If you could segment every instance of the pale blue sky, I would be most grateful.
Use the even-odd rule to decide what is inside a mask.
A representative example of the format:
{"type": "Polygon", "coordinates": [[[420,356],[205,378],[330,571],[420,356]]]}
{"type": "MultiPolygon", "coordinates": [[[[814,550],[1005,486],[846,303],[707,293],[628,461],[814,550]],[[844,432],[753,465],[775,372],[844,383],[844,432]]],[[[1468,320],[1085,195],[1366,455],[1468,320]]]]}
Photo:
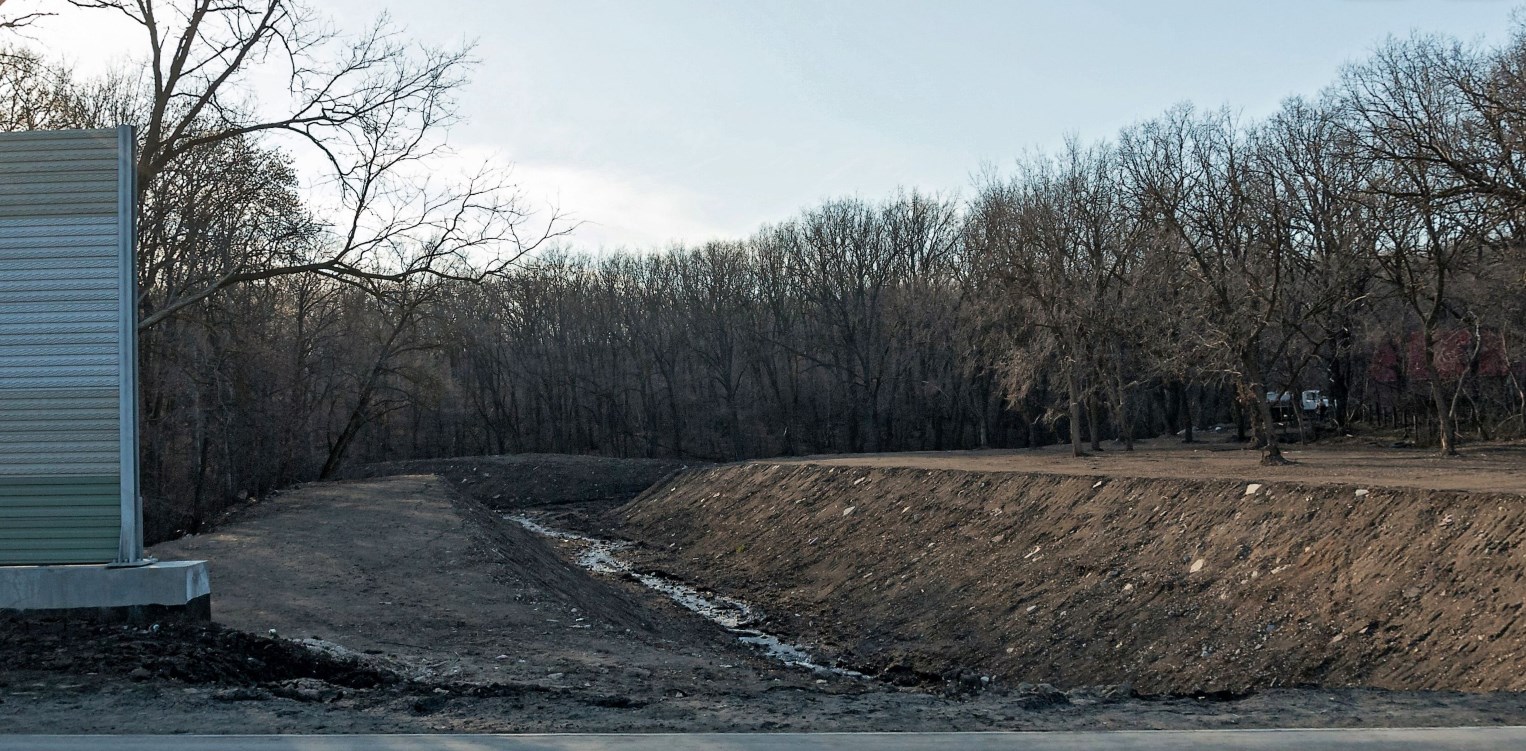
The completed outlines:
{"type": "MultiPolygon", "coordinates": [[[[576,240],[586,247],[657,246],[669,241],[743,235],[826,198],[847,195],[877,198],[902,186],[942,192],[968,191],[970,176],[984,164],[1007,165],[1029,149],[1055,147],[1068,132],[1092,140],[1186,99],[1209,108],[1227,104],[1252,118],[1270,112],[1289,94],[1314,94],[1385,37],[1420,30],[1497,43],[1508,35],[1513,4],[1507,1],[1053,2],[872,2],[768,0],[758,2],[439,0],[309,0],[342,28],[359,28],[382,9],[421,40],[438,43],[475,39],[481,64],[461,103],[469,122],[456,130],[451,141],[470,157],[491,153],[512,161],[528,195],[553,201],[586,222],[576,240]]],[[[116,52],[112,30],[71,11],[33,36],[87,67],[116,52]]],[[[58,0],[13,0],[17,6],[58,0]]]]}

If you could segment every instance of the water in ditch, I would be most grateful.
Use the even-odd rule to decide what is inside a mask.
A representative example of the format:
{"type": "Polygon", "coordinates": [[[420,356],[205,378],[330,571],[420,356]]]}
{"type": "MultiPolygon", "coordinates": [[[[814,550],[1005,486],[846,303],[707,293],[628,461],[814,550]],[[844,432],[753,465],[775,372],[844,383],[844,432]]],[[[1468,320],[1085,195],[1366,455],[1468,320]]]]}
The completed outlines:
{"type": "Polygon", "coordinates": [[[744,602],[722,596],[702,594],[694,588],[668,578],[635,570],[615,555],[632,543],[599,539],[546,527],[528,516],[510,515],[503,518],[519,524],[535,534],[572,544],[579,549],[575,559],[578,565],[595,573],[631,577],[653,591],[659,592],[683,607],[724,627],[742,642],[761,649],[770,657],[790,666],[855,678],[865,677],[862,673],[815,662],[807,649],[752,627],[759,619],[755,611],[744,602]]]}

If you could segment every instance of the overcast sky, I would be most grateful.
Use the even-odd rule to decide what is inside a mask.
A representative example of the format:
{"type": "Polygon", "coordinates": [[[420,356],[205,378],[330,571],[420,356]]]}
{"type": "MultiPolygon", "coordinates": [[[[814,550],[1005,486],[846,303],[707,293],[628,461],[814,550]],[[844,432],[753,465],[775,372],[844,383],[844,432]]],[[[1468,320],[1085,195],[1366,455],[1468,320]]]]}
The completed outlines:
{"type": "MultiPolygon", "coordinates": [[[[879,2],[754,0],[694,2],[548,0],[309,0],[341,28],[362,29],[382,9],[421,41],[442,44],[475,41],[480,65],[461,102],[468,122],[455,130],[451,142],[467,155],[493,154],[512,163],[527,193],[585,220],[576,242],[586,247],[647,247],[745,234],[826,198],[848,195],[877,198],[902,187],[967,194],[971,175],[985,164],[1004,166],[1032,148],[1053,148],[1068,134],[1097,139],[1184,100],[1210,107],[1228,105],[1253,118],[1270,112],[1289,94],[1314,94],[1385,37],[1425,30],[1493,44],[1506,38],[1511,25],[1512,2],[1364,0],[1250,2],[1190,1],[879,2]]],[[[35,41],[88,69],[121,60],[136,40],[100,12],[67,11],[32,33],[35,41]]],[[[61,4],[61,0],[11,0],[5,10],[61,4]]]]}

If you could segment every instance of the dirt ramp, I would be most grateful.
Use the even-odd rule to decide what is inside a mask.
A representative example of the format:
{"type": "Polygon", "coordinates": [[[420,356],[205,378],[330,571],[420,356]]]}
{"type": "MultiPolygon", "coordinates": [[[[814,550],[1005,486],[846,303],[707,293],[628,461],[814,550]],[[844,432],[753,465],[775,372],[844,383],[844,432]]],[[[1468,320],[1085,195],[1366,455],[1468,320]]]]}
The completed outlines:
{"type": "Polygon", "coordinates": [[[558,506],[606,502],[610,505],[626,502],[656,482],[687,465],[677,461],[654,459],[623,459],[593,456],[542,454],[520,454],[403,461],[364,465],[347,471],[346,478],[354,479],[416,474],[436,474],[446,479],[453,488],[497,510],[516,510],[529,507],[544,509],[558,506]]]}
{"type": "Polygon", "coordinates": [[[443,479],[433,476],[397,476],[377,479],[304,485],[248,508],[244,517],[210,534],[187,537],[152,548],[158,558],[208,559],[214,588],[214,619],[242,631],[299,638],[316,637],[357,652],[391,656],[408,668],[410,678],[490,681],[525,678],[514,672],[527,651],[545,654],[587,654],[614,637],[650,641],[682,635],[693,635],[681,622],[671,625],[627,589],[597,578],[562,560],[547,542],[453,491],[443,479]]]}
{"type": "Polygon", "coordinates": [[[891,677],[914,677],[966,667],[1012,680],[1076,685],[1130,682],[1145,693],[1239,692],[1275,686],[1368,686],[1393,689],[1526,690],[1526,627],[1520,613],[1526,593],[1526,503],[1517,495],[1272,483],[1257,487],[1230,480],[1139,479],[914,469],[751,464],[691,471],[650,490],[621,510],[626,534],[644,543],[646,563],[765,607],[779,629],[891,677]]]}

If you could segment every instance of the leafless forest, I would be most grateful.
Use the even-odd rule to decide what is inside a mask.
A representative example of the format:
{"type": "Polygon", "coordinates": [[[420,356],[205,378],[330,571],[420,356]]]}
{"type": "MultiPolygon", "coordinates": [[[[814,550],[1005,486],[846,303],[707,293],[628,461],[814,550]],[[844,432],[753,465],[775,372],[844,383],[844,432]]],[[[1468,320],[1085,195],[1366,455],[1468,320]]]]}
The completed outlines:
{"type": "Polygon", "coordinates": [[[453,98],[473,66],[470,50],[420,47],[386,24],[334,32],[307,8],[284,0],[72,0],[136,23],[144,66],[97,78],[77,75],[50,54],[44,25],[13,17],[0,53],[0,130],[137,125],[144,477],[152,539],[201,525],[232,501],[370,460],[512,452],[564,452],[715,460],[803,453],[1071,445],[1075,451],[1125,450],[1133,439],[1235,425],[1275,463],[1281,441],[1375,430],[1451,453],[1459,440],[1518,438],[1526,405],[1526,261],[1518,241],[1526,198],[1526,27],[1497,49],[1423,35],[1381,43],[1317,96],[1291,99],[1265,120],[1182,104],[1098,143],[1073,142],[1052,153],[1001,155],[959,196],[910,193],[829,201],[731,242],[593,253],[578,248],[576,224],[523,198],[507,173],[489,168],[448,177],[444,136],[456,118],[453,98]],[[1265,393],[1320,388],[1332,401],[1324,420],[1277,419],[1265,393]]]}

